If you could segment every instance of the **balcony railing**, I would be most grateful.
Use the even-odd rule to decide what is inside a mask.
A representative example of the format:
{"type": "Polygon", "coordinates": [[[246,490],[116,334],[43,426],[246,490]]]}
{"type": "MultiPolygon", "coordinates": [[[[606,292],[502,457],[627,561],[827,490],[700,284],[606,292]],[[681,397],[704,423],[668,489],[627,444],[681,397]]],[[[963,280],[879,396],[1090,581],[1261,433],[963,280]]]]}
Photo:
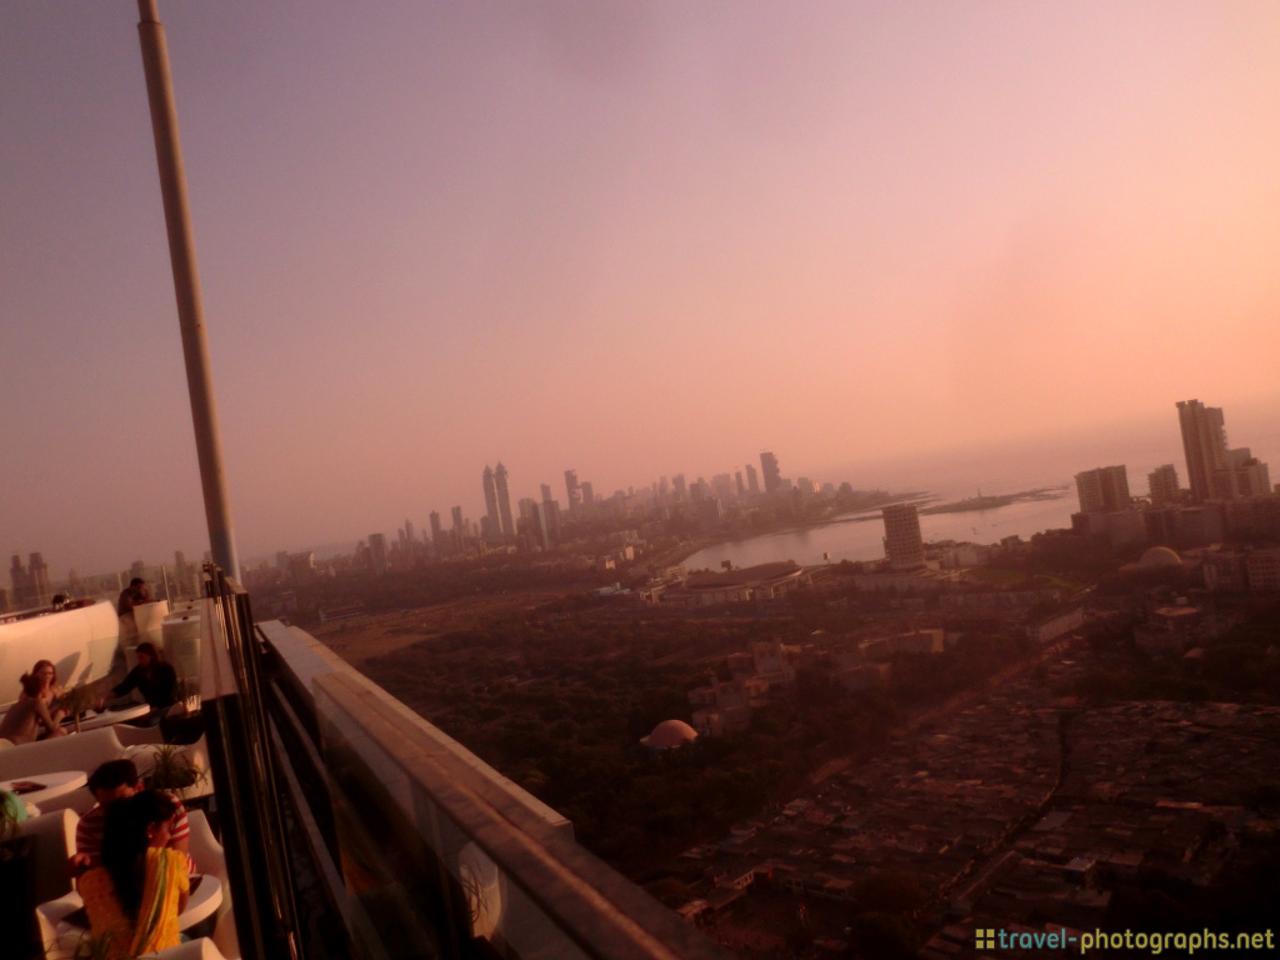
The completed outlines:
{"type": "Polygon", "coordinates": [[[233,583],[215,576],[211,589],[215,603],[215,646],[227,650],[220,673],[236,679],[236,691],[225,690],[221,709],[228,747],[214,758],[240,786],[226,796],[231,821],[257,817],[264,849],[253,852],[254,830],[238,858],[247,895],[267,899],[238,925],[247,958],[254,942],[273,957],[286,950],[308,958],[608,958],[612,960],[702,960],[724,955],[698,932],[574,841],[572,825],[347,664],[306,632],[274,620],[251,627],[247,595],[233,583]],[[242,788],[261,777],[256,794],[242,788]],[[267,748],[258,757],[253,740],[267,748]]]}

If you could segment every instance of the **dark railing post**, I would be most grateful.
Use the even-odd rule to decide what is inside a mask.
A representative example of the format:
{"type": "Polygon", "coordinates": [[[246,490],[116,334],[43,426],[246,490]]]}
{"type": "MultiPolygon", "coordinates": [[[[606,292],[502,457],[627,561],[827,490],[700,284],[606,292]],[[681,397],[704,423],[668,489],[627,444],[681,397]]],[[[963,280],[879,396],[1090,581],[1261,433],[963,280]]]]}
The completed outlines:
{"type": "Polygon", "coordinates": [[[212,602],[212,613],[219,627],[208,640],[212,648],[205,662],[215,676],[202,678],[207,741],[240,945],[246,960],[302,960],[291,866],[286,850],[280,795],[261,695],[258,656],[247,594],[213,565],[207,565],[207,596],[212,602]]]}

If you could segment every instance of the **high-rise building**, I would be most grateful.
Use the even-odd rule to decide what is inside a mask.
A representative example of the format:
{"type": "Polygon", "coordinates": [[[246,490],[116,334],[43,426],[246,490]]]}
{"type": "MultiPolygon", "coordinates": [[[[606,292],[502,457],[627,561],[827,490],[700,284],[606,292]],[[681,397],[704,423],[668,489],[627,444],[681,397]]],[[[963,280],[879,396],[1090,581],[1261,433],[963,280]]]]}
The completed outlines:
{"type": "Polygon", "coordinates": [[[734,475],[735,488],[738,497],[741,498],[747,494],[742,471],[736,471],[734,475]]]}
{"type": "Polygon", "coordinates": [[[748,492],[752,495],[758,495],[760,491],[758,476],[756,469],[752,464],[746,464],[745,469],[748,492]]]}
{"type": "Polygon", "coordinates": [[[551,496],[551,491],[549,485],[542,485],[543,499],[540,509],[540,518],[547,550],[561,542],[560,521],[560,511],[558,503],[551,496]]]}
{"type": "Polygon", "coordinates": [[[580,489],[583,506],[589,507],[595,503],[593,485],[590,481],[585,481],[580,484],[580,489]]]}
{"type": "Polygon", "coordinates": [[[42,607],[49,605],[52,595],[48,568],[40,552],[34,552],[29,555],[28,574],[32,598],[31,606],[42,607]]]}
{"type": "Polygon", "coordinates": [[[782,488],[782,482],[778,460],[772,452],[762,452],[760,457],[765,493],[772,494],[782,488]]]}
{"type": "Polygon", "coordinates": [[[564,478],[567,494],[567,509],[571,515],[577,512],[577,509],[581,502],[581,490],[575,469],[569,469],[564,472],[564,478]]]}
{"type": "Polygon", "coordinates": [[[541,501],[545,503],[554,499],[550,485],[544,483],[540,485],[541,501]]]}
{"type": "Polygon", "coordinates": [[[452,533],[456,544],[460,549],[466,541],[466,526],[464,520],[461,506],[455,506],[451,508],[452,526],[452,533]]]}
{"type": "Polygon", "coordinates": [[[1080,512],[1087,513],[1113,512],[1130,509],[1131,499],[1128,484],[1126,467],[1122,465],[1097,468],[1077,474],[1075,478],[1080,504],[1080,512]]]}
{"type": "Polygon", "coordinates": [[[501,534],[508,539],[515,537],[515,525],[513,520],[508,482],[508,471],[500,461],[496,467],[494,473],[497,490],[497,497],[501,534]]]}
{"type": "Polygon", "coordinates": [[[482,521],[482,526],[487,532],[487,536],[494,537],[501,527],[500,523],[497,491],[494,471],[486,465],[483,471],[482,478],[487,524],[482,521]]]}
{"type": "Polygon", "coordinates": [[[1226,467],[1227,443],[1222,409],[1206,407],[1198,399],[1177,402],[1181,432],[1192,500],[1202,502],[1213,498],[1215,474],[1226,467]]]}
{"type": "Polygon", "coordinates": [[[1240,499],[1267,495],[1271,489],[1268,466],[1252,455],[1251,449],[1246,447],[1228,450],[1223,467],[1214,474],[1214,492],[1216,497],[1222,499],[1240,499]]]}
{"type": "Polygon", "coordinates": [[[925,565],[924,549],[917,507],[911,504],[887,505],[883,510],[885,529],[884,540],[886,555],[892,568],[900,570],[916,569],[925,565]]]}
{"type": "Polygon", "coordinates": [[[730,501],[733,497],[733,481],[731,476],[727,472],[713,476],[711,484],[711,488],[715,496],[723,503],[730,501]]]}
{"type": "Polygon", "coordinates": [[[687,496],[687,492],[686,479],[683,472],[674,476],[673,481],[672,480],[674,497],[676,501],[684,501],[687,496]]]}
{"type": "Polygon", "coordinates": [[[381,533],[374,533],[369,535],[368,541],[369,561],[370,568],[374,574],[380,576],[386,573],[388,565],[387,549],[385,535],[381,533]]]}
{"type": "Polygon", "coordinates": [[[410,520],[406,519],[404,527],[407,539],[411,547],[416,543],[415,529],[413,524],[410,520]]]}
{"type": "Polygon", "coordinates": [[[29,576],[22,562],[20,555],[14,554],[12,558],[10,573],[10,578],[12,586],[13,598],[12,602],[17,609],[21,610],[35,605],[31,598],[32,592],[29,576]]]}
{"type": "Polygon", "coordinates": [[[1176,504],[1180,498],[1180,491],[1177,473],[1173,464],[1166,464],[1158,467],[1148,475],[1150,499],[1152,506],[1160,507],[1176,504]]]}
{"type": "Polygon", "coordinates": [[[431,541],[438,555],[447,551],[447,540],[441,524],[441,516],[438,512],[433,510],[429,515],[429,525],[431,533],[431,541]]]}

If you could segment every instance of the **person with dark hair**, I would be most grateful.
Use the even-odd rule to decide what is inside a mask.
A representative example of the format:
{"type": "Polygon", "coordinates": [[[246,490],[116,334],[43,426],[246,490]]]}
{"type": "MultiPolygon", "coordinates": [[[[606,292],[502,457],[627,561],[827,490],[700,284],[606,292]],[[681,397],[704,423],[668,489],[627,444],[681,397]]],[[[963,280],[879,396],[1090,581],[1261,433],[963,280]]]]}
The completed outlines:
{"type": "MultiPolygon", "coordinates": [[[[107,808],[112,802],[131,797],[144,791],[145,787],[132,760],[120,759],[106,762],[97,767],[88,777],[87,788],[97,802],[78,822],[75,836],[76,854],[73,860],[73,869],[82,869],[99,865],[102,853],[107,808]]],[[[190,831],[186,809],[174,798],[174,811],[169,827],[168,847],[188,856],[188,868],[194,873],[194,865],[189,858],[189,841],[190,831]]]]}
{"type": "Polygon", "coordinates": [[[140,692],[143,698],[152,708],[153,722],[157,722],[164,712],[177,702],[177,679],[176,672],[172,665],[166,662],[154,644],[150,642],[141,642],[135,649],[137,664],[126,676],[123,681],[112,689],[113,696],[120,697],[136,689],[140,692]]]}
{"type": "Polygon", "coordinates": [[[118,596],[117,611],[119,617],[131,616],[135,606],[151,602],[152,598],[146,581],[139,577],[134,577],[127,588],[118,596]]]}
{"type": "Polygon", "coordinates": [[[41,696],[43,680],[33,672],[21,676],[22,693],[0,720],[0,738],[7,739],[16,745],[33,742],[42,736],[52,737],[65,735],[66,731],[59,724],[60,715],[51,714],[47,700],[41,696]]]}
{"type": "Polygon", "coordinates": [[[105,944],[105,960],[125,960],[178,945],[180,941],[178,918],[187,903],[190,887],[186,856],[167,847],[174,803],[167,795],[145,789],[129,797],[113,801],[107,809],[100,866],[88,870],[77,882],[90,922],[91,936],[105,944]]]}

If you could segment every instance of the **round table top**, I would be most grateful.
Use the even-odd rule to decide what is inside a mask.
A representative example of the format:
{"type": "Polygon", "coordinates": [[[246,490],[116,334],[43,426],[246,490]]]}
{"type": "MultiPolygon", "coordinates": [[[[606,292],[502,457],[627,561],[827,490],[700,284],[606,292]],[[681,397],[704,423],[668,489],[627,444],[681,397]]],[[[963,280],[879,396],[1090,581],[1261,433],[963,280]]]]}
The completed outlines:
{"type": "Polygon", "coordinates": [[[87,774],[82,771],[58,771],[5,781],[0,781],[0,789],[16,793],[21,800],[37,806],[67,795],[85,786],[87,782],[87,774]],[[16,787],[27,784],[39,784],[38,788],[20,792],[16,787]]]}
{"type": "MultiPolygon", "coordinates": [[[[151,707],[145,703],[141,703],[118,709],[109,708],[99,713],[88,713],[81,717],[80,726],[81,732],[109,726],[146,716],[150,713],[151,707]]],[[[73,728],[72,721],[64,720],[63,726],[73,728]]]]}

